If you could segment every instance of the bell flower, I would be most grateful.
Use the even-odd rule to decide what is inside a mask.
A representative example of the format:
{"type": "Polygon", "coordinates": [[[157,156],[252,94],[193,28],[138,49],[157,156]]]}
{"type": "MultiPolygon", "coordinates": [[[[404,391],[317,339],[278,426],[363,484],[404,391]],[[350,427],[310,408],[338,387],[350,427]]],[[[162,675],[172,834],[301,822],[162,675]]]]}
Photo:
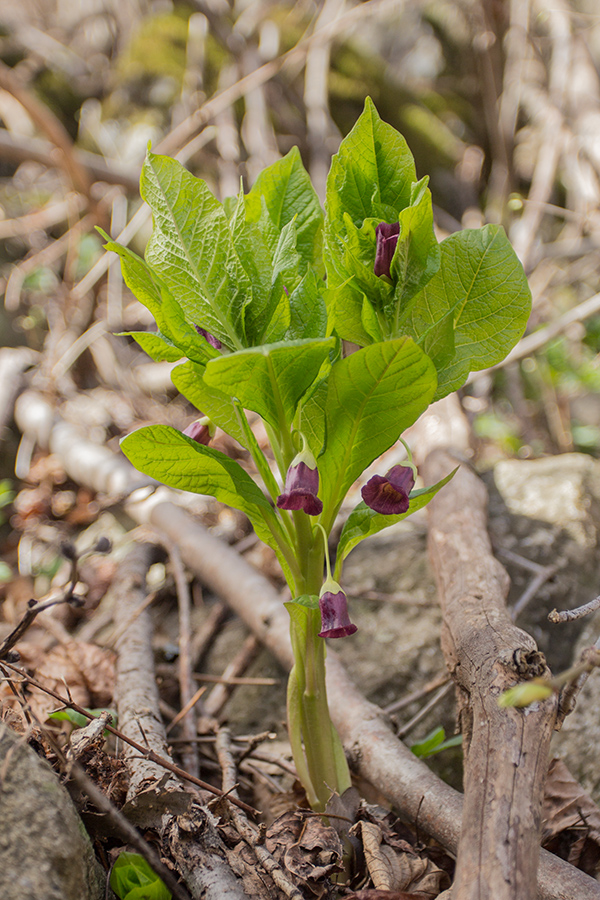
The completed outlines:
{"type": "Polygon", "coordinates": [[[361,494],[365,504],[377,512],[384,515],[394,515],[407,512],[409,508],[409,495],[415,483],[414,466],[396,465],[389,470],[385,476],[373,475],[361,490],[361,494]]]}
{"type": "Polygon", "coordinates": [[[199,326],[194,324],[194,327],[198,334],[204,337],[206,340],[213,348],[218,350],[221,349],[222,345],[221,341],[217,338],[204,329],[199,326]]]}
{"type": "Polygon", "coordinates": [[[316,516],[322,512],[323,506],[322,502],[317,496],[319,485],[319,475],[315,458],[307,446],[303,436],[303,448],[296,456],[287,470],[284,492],[277,499],[277,507],[286,510],[303,510],[307,515],[316,516]]]}
{"type": "Polygon", "coordinates": [[[391,279],[391,264],[397,244],[400,231],[400,222],[388,223],[382,222],[376,228],[376,252],[374,268],[375,275],[380,276],[384,275],[391,279]]]}
{"type": "Polygon", "coordinates": [[[347,605],[347,599],[345,594],[338,583],[328,576],[321,590],[319,600],[322,627],[318,637],[325,638],[340,638],[349,636],[357,632],[357,626],[350,621],[347,605]]]}
{"type": "Polygon", "coordinates": [[[215,425],[208,417],[204,417],[190,424],[182,433],[202,445],[208,446],[215,432],[215,425]]]}

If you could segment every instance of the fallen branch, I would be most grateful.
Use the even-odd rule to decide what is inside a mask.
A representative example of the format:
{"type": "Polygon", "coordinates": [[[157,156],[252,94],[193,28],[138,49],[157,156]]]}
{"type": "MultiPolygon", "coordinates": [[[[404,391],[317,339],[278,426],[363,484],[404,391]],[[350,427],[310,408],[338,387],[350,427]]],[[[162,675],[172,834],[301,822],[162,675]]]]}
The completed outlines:
{"type": "MultiPolygon", "coordinates": [[[[505,570],[492,554],[486,523],[487,492],[481,480],[464,464],[451,482],[429,505],[429,549],[437,580],[440,603],[443,613],[442,645],[446,661],[459,690],[459,706],[465,756],[465,796],[461,834],[452,900],[528,898],[534,895],[540,840],[543,787],[547,770],[549,745],[556,718],[557,696],[526,710],[498,707],[499,694],[522,679],[545,674],[545,663],[532,638],[513,624],[505,603],[509,580],[505,570]]],[[[438,449],[428,457],[422,469],[426,483],[433,483],[456,466],[456,458],[438,449]]]]}
{"type": "MultiPolygon", "coordinates": [[[[439,778],[395,736],[381,710],[366,700],[351,681],[344,667],[333,652],[328,655],[328,690],[334,723],[355,768],[395,805],[405,819],[433,837],[452,854],[457,850],[461,826],[462,796],[439,778]]],[[[270,582],[227,545],[211,534],[182,509],[169,502],[161,501],[160,491],[137,502],[131,497],[124,501],[127,512],[139,523],[151,521],[178,544],[183,561],[214,592],[220,595],[285,667],[290,668],[292,661],[287,615],[276,591],[270,582]]],[[[107,448],[94,445],[60,419],[52,421],[53,414],[43,397],[29,393],[21,398],[16,409],[17,422],[22,431],[28,432],[58,456],[69,475],[79,483],[110,493],[117,484],[124,494],[128,480],[131,485],[149,484],[131,466],[107,448]]],[[[552,854],[542,850],[538,875],[538,900],[600,900],[600,885],[596,881],[552,854]]]]}

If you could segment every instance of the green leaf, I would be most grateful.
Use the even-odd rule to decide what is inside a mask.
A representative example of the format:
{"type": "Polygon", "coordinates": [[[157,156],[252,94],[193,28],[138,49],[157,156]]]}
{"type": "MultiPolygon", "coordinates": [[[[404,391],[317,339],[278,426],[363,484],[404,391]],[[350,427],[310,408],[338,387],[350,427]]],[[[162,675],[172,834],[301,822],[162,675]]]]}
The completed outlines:
{"type": "Polygon", "coordinates": [[[132,337],[141,348],[155,361],[167,361],[172,362],[180,360],[184,354],[180,349],[158,332],[122,332],[119,336],[125,336],[132,337]]]}
{"type": "Polygon", "coordinates": [[[299,429],[304,435],[315,458],[319,457],[324,446],[325,440],[325,412],[328,390],[328,374],[319,380],[310,390],[302,404],[299,425],[299,429]]]}
{"type": "Polygon", "coordinates": [[[457,470],[458,466],[439,482],[429,487],[412,491],[409,497],[410,503],[409,508],[406,513],[394,515],[383,515],[374,511],[363,502],[359,503],[350,514],[344,525],[338,544],[334,577],[339,580],[343,561],[354,547],[363,540],[394,524],[403,520],[418,510],[424,508],[440,489],[449,482],[457,470]]]}
{"type": "Polygon", "coordinates": [[[212,496],[219,501],[239,510],[247,515],[259,538],[274,549],[287,578],[291,572],[282,551],[282,545],[285,541],[280,523],[271,505],[258,486],[239,464],[219,451],[199,444],[175,429],[165,425],[154,425],[141,428],[121,440],[121,450],[138,470],[176,489],[212,496]]]}
{"type": "Polygon", "coordinates": [[[147,263],[130,250],[111,241],[105,245],[107,250],[111,250],[119,254],[124,280],[127,285],[141,303],[146,306],[155,318],[161,334],[165,339],[181,349],[185,355],[203,362],[219,353],[202,337],[194,329],[186,320],[182,309],[147,263]]]}
{"type": "Polygon", "coordinates": [[[250,294],[250,284],[235,251],[227,217],[220,202],[214,197],[204,182],[193,176],[179,163],[169,158],[148,152],[142,171],[140,193],[153,211],[154,229],[146,250],[146,259],[182,307],[188,320],[206,330],[231,348],[239,347],[244,336],[243,311],[250,294]]]}
{"type": "Polygon", "coordinates": [[[330,373],[325,413],[326,427],[326,444],[324,452],[318,461],[324,508],[334,515],[348,488],[371,462],[391,446],[405,429],[411,425],[430,403],[436,388],[436,373],[432,362],[410,338],[400,338],[367,347],[334,364],[330,373]]]}
{"type": "Polygon", "coordinates": [[[198,443],[170,426],[159,424],[140,428],[121,440],[121,449],[134,466],[146,474],[176,489],[213,496],[218,500],[244,512],[253,521],[262,519],[262,509],[271,514],[272,508],[257,485],[239,464],[221,452],[198,443]]]}
{"type": "Polygon", "coordinates": [[[421,741],[412,744],[410,748],[414,755],[420,758],[427,758],[437,754],[443,750],[462,745],[463,739],[463,735],[456,735],[446,740],[444,727],[439,726],[433,730],[421,741]]]}
{"type": "Polygon", "coordinates": [[[231,397],[206,382],[204,378],[205,366],[189,361],[175,368],[171,374],[173,383],[183,396],[193,404],[199,412],[209,417],[215,424],[232,437],[242,446],[247,447],[244,431],[240,424],[236,407],[231,397]]]}
{"type": "Polygon", "coordinates": [[[300,283],[292,293],[289,299],[290,317],[290,322],[285,336],[287,340],[318,338],[325,337],[327,333],[327,308],[322,295],[324,291],[324,282],[318,280],[314,271],[309,269],[300,283]]]}
{"type": "MultiPolygon", "coordinates": [[[[86,727],[91,720],[82,714],[72,709],[61,709],[48,714],[48,718],[61,721],[68,721],[78,728],[86,727]]],[[[109,712],[112,720],[110,724],[115,725],[117,721],[117,711],[113,709],[101,708],[87,710],[91,716],[98,718],[102,712],[109,712]]]]}
{"type": "Polygon", "coordinates": [[[106,250],[115,252],[120,258],[122,273],[127,286],[141,303],[149,310],[160,327],[162,323],[162,300],[160,287],[152,271],[145,261],[127,247],[122,246],[111,240],[107,240],[104,246],[106,250]]]}
{"type": "Polygon", "coordinates": [[[327,182],[326,197],[327,233],[344,230],[343,215],[346,211],[358,228],[366,218],[375,217],[378,221],[397,222],[398,212],[410,204],[411,184],[416,181],[414,159],[404,138],[391,126],[381,120],[371,99],[367,97],[364,110],[354,127],[340,145],[338,152],[333,158],[327,182]]]}
{"type": "Polygon", "coordinates": [[[429,178],[425,177],[419,182],[412,185],[410,205],[399,213],[400,233],[391,266],[391,274],[396,283],[394,294],[394,308],[389,310],[388,315],[395,318],[413,296],[427,284],[440,268],[440,251],[433,227],[433,215],[431,194],[427,186],[429,178]]]}
{"type": "Polygon", "coordinates": [[[303,166],[298,148],[294,146],[286,156],[272,164],[260,173],[246,199],[252,221],[258,221],[263,198],[270,217],[278,232],[295,219],[297,238],[296,247],[301,259],[301,273],[310,265],[321,265],[321,249],[323,214],[318,197],[313,187],[309,176],[303,166]]]}
{"type": "MultiPolygon", "coordinates": [[[[249,344],[259,344],[263,342],[265,333],[278,302],[278,296],[274,289],[273,252],[271,245],[274,236],[270,235],[269,229],[264,230],[264,216],[259,223],[249,221],[246,212],[246,199],[241,190],[230,223],[230,227],[235,250],[248,279],[250,294],[244,310],[244,323],[246,338],[249,344]]],[[[281,285],[278,293],[284,293],[281,285]]]]}
{"type": "Polygon", "coordinates": [[[207,384],[237,398],[244,407],[258,413],[271,425],[277,429],[292,421],[299,399],[317,376],[322,363],[336,343],[333,337],[319,340],[306,340],[266,345],[241,351],[212,360],[207,366],[204,378],[207,384]]]}
{"type": "Polygon", "coordinates": [[[481,229],[462,231],[449,237],[441,243],[441,268],[413,302],[406,326],[417,342],[432,353],[438,372],[438,387],[435,400],[445,396],[463,385],[470,371],[477,371],[500,362],[521,337],[525,329],[531,308],[531,295],[523,269],[501,226],[488,225],[481,229]],[[452,355],[448,352],[454,343],[452,355]]]}
{"type": "Polygon", "coordinates": [[[112,868],[110,879],[110,886],[120,900],[171,900],[172,895],[144,858],[138,854],[124,851],[119,854],[112,868]]]}

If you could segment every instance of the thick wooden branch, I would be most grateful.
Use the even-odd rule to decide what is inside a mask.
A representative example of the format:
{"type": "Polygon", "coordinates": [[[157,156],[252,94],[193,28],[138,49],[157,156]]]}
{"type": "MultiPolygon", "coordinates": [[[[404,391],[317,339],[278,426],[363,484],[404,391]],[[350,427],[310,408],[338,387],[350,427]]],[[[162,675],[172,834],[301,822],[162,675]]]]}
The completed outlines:
{"type": "MultiPolygon", "coordinates": [[[[460,836],[462,796],[439,779],[397,739],[380,710],[364,698],[353,684],[340,661],[330,652],[328,658],[328,690],[334,723],[357,770],[380,790],[399,809],[406,820],[417,824],[451,852],[456,852],[460,836]]],[[[158,497],[141,502],[126,501],[127,512],[139,523],[151,521],[178,543],[183,560],[213,591],[222,597],[285,667],[289,667],[292,659],[287,616],[276,591],[268,581],[233,550],[211,534],[182,509],[169,502],[158,502],[158,497]]],[[[54,418],[47,403],[40,395],[30,394],[21,398],[15,416],[20,428],[39,440],[59,456],[69,475],[80,483],[107,492],[118,487],[124,491],[127,479],[140,484],[141,477],[122,459],[106,448],[92,444],[72,427],[54,418]]],[[[596,881],[552,854],[542,851],[538,879],[537,900],[600,900],[600,885],[596,881]]],[[[537,895],[534,889],[527,900],[537,895]]]]}
{"type": "MultiPolygon", "coordinates": [[[[465,754],[465,796],[453,900],[528,900],[534,895],[540,842],[541,801],[548,762],[549,743],[555,723],[557,702],[555,697],[526,709],[500,708],[497,701],[502,692],[525,678],[544,673],[545,663],[532,638],[512,623],[505,605],[509,577],[491,552],[486,519],[487,493],[481,480],[464,463],[450,484],[430,503],[428,541],[444,618],[442,644],[446,660],[458,687],[465,754]]],[[[427,458],[422,472],[427,483],[434,483],[455,467],[456,459],[445,450],[436,450],[427,458]]]]}

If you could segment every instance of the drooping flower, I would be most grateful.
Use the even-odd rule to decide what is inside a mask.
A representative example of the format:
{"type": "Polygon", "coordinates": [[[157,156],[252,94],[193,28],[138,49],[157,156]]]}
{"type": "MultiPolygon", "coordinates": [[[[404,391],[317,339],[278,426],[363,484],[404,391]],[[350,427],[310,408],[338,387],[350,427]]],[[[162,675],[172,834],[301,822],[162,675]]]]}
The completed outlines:
{"type": "Polygon", "coordinates": [[[329,577],[322,587],[319,600],[322,627],[318,637],[325,638],[338,638],[350,636],[357,631],[357,626],[350,621],[347,605],[347,598],[339,584],[329,577]]]}
{"type": "Polygon", "coordinates": [[[385,476],[374,475],[361,490],[362,497],[367,506],[384,515],[393,515],[407,512],[409,508],[409,495],[415,483],[415,476],[413,467],[397,465],[390,469],[385,476]]]}
{"type": "Polygon", "coordinates": [[[215,426],[208,417],[204,417],[190,424],[182,433],[202,445],[208,446],[212,437],[214,436],[215,426]]]}
{"type": "Polygon", "coordinates": [[[391,264],[397,244],[400,231],[400,222],[388,223],[382,222],[376,228],[376,252],[374,268],[375,275],[379,276],[386,275],[389,279],[391,276],[391,264]]]}
{"type": "Polygon", "coordinates": [[[221,349],[222,345],[221,341],[217,338],[204,329],[199,326],[194,324],[194,327],[198,334],[204,337],[207,341],[213,348],[218,350],[221,349]]]}
{"type": "Polygon", "coordinates": [[[319,474],[314,456],[307,446],[303,436],[303,448],[296,456],[287,470],[284,492],[277,499],[277,507],[286,510],[302,510],[309,515],[316,516],[322,512],[323,506],[322,502],[317,496],[319,485],[319,474]]]}

